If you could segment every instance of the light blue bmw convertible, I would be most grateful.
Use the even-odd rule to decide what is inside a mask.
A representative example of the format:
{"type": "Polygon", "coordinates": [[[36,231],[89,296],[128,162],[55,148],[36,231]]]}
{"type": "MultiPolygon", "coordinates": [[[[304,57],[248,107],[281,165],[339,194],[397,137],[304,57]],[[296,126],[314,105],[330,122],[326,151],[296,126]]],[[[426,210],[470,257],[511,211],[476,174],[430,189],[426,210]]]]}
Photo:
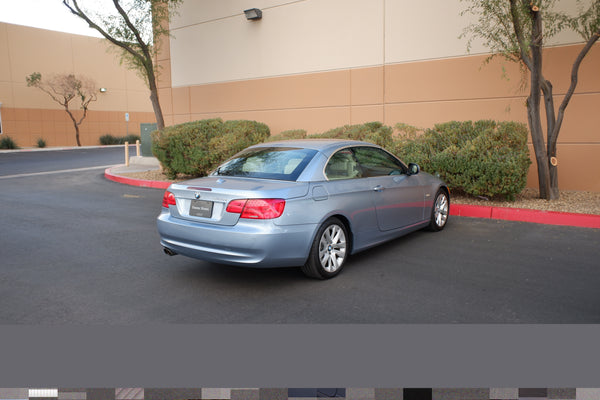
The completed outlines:
{"type": "Polygon", "coordinates": [[[320,279],[332,278],[339,273],[350,255],[419,229],[442,230],[448,221],[450,202],[448,189],[443,181],[420,170],[417,164],[406,164],[381,147],[365,142],[346,140],[308,139],[267,143],[249,147],[225,162],[208,176],[173,184],[165,192],[157,222],[160,241],[167,255],[178,254],[217,263],[255,267],[300,266],[307,276],[320,279]]]}

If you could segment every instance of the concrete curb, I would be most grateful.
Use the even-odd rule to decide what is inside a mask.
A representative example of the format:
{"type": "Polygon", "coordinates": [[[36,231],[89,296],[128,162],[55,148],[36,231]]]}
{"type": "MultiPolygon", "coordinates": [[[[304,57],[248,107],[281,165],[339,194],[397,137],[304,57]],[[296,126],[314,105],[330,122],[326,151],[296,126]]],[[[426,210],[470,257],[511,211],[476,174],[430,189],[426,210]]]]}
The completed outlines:
{"type": "MultiPolygon", "coordinates": [[[[580,214],[548,211],[514,208],[495,207],[458,204],[452,204],[450,210],[450,215],[457,216],[525,222],[552,225],[569,226],[600,229],[600,215],[580,214]]],[[[105,170],[105,177],[112,181],[133,186],[166,189],[170,186],[171,182],[143,180],[125,177],[114,174],[111,167],[105,170]]]]}

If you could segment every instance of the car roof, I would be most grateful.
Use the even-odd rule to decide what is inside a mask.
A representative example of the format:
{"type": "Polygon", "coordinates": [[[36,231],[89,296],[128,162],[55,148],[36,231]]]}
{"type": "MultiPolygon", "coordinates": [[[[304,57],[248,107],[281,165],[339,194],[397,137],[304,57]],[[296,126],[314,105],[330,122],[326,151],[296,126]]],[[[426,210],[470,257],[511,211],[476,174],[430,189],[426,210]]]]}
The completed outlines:
{"type": "Polygon", "coordinates": [[[341,139],[302,139],[300,140],[287,140],[272,142],[268,142],[253,146],[251,147],[296,147],[316,150],[325,153],[327,153],[336,149],[349,146],[372,146],[379,147],[372,143],[361,141],[341,139]]]}

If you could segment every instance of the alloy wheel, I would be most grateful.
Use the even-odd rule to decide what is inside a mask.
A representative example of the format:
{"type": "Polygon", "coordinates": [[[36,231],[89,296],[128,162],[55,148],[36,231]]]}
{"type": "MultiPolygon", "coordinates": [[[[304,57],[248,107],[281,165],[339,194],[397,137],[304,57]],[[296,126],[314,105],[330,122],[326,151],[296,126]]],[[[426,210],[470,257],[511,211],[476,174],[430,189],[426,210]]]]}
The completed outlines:
{"type": "Polygon", "coordinates": [[[330,273],[334,272],[341,267],[346,256],[346,237],[343,229],[339,225],[333,224],[325,229],[320,239],[319,246],[319,261],[324,270],[330,273]]]}
{"type": "Polygon", "coordinates": [[[434,216],[435,224],[440,228],[444,226],[447,220],[449,212],[449,205],[448,200],[446,194],[440,193],[436,199],[434,210],[434,216]]]}

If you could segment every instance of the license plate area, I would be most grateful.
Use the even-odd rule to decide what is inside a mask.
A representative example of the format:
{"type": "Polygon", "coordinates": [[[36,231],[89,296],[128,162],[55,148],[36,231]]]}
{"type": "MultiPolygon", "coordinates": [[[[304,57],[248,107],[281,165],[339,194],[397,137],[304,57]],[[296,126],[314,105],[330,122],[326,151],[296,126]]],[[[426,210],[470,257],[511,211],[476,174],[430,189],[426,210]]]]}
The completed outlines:
{"type": "Polygon", "coordinates": [[[204,200],[192,200],[190,205],[189,214],[190,216],[206,218],[211,218],[213,209],[213,202],[204,200]]]}

